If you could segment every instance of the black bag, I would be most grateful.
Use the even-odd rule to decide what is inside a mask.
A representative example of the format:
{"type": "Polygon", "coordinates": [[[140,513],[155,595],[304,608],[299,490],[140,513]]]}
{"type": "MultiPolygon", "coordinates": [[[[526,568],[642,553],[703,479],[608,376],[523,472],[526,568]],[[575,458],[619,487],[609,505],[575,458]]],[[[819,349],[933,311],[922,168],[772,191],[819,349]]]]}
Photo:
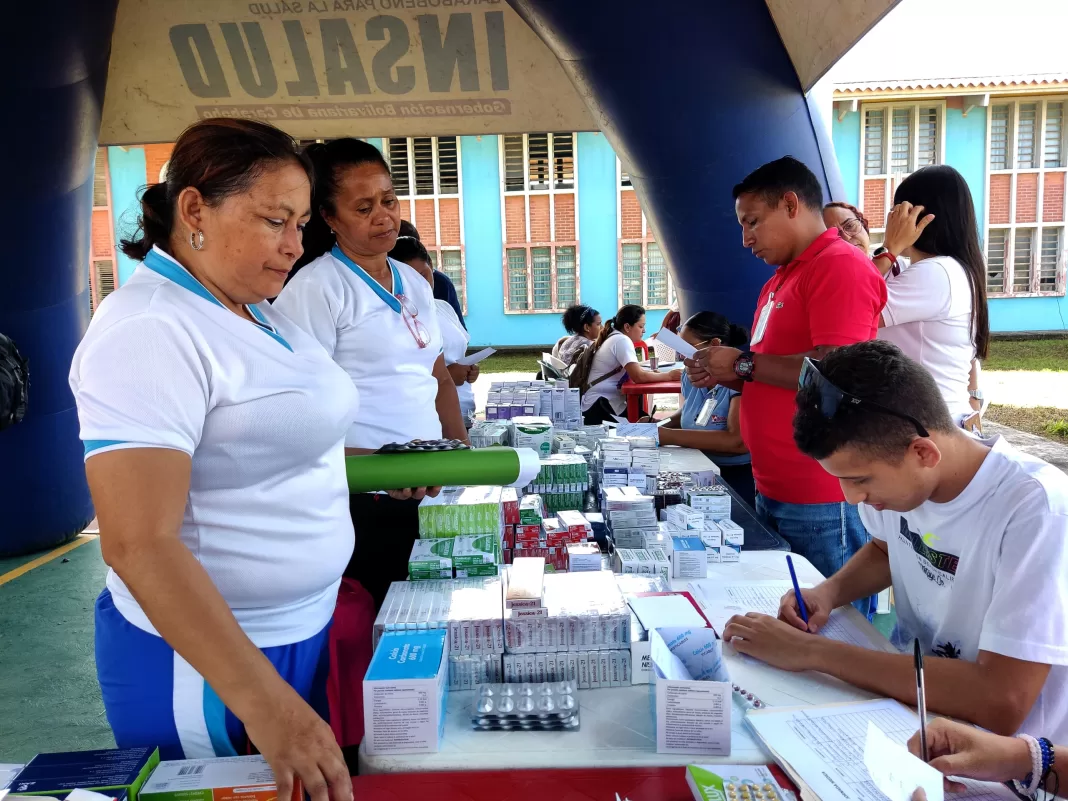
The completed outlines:
{"type": "MultiPolygon", "coordinates": [[[[594,343],[581,348],[573,358],[572,363],[574,367],[569,377],[569,387],[579,389],[580,397],[585,395],[589,389],[614,376],[621,372],[624,368],[620,365],[604,375],[590,381],[590,374],[594,358],[598,349],[594,343]]],[[[615,337],[618,332],[610,335],[615,337]]]]}
{"type": "Polygon", "coordinates": [[[21,421],[25,415],[28,401],[28,387],[29,375],[27,362],[19,352],[13,340],[0,333],[0,431],[8,428],[21,421]]]}

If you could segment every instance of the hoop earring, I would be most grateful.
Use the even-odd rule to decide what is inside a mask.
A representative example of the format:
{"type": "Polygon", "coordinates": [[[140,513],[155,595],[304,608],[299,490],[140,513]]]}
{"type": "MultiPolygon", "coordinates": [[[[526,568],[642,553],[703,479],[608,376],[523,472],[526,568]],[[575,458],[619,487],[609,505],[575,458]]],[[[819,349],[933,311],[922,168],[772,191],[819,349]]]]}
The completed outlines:
{"type": "Polygon", "coordinates": [[[204,232],[198,228],[196,232],[190,232],[190,245],[194,250],[199,251],[203,249],[204,243],[204,232]]]}

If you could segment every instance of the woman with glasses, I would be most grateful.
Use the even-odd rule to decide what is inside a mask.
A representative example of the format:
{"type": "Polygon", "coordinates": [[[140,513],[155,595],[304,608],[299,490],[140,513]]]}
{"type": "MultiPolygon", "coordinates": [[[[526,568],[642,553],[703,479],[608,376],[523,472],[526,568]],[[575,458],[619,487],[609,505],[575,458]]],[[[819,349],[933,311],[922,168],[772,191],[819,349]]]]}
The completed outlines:
{"type": "Polygon", "coordinates": [[[827,204],[823,210],[823,218],[828,229],[837,228],[841,238],[863,251],[867,256],[870,252],[869,222],[866,217],[854,206],[845,202],[836,201],[827,204]]]}
{"type": "MultiPolygon", "coordinates": [[[[314,212],[305,239],[305,267],[285,286],[274,306],[314,337],[347,373],[360,393],[361,413],[346,435],[345,446],[348,454],[371,452],[391,443],[444,438],[468,441],[455,384],[446,367],[436,308],[430,286],[413,268],[388,257],[397,240],[400,223],[399,205],[385,159],[375,146],[351,137],[311,146],[306,150],[315,167],[314,212]]],[[[418,537],[418,505],[429,489],[419,487],[410,491],[350,496],[350,509],[356,532],[356,547],[345,576],[358,580],[380,605],[391,582],[405,579],[413,541],[418,537]]]]}
{"type": "MultiPolygon", "coordinates": [[[[470,341],[470,335],[448,300],[436,298],[435,303],[438,315],[439,325],[443,339],[443,351],[447,368],[456,386],[462,414],[467,427],[472,426],[476,406],[473,385],[481,371],[477,364],[468,366],[458,363],[466,354],[470,341]]],[[[399,236],[389,258],[408,265],[417,271],[431,286],[435,287],[435,273],[430,254],[418,238],[411,236],[399,236]]]]}

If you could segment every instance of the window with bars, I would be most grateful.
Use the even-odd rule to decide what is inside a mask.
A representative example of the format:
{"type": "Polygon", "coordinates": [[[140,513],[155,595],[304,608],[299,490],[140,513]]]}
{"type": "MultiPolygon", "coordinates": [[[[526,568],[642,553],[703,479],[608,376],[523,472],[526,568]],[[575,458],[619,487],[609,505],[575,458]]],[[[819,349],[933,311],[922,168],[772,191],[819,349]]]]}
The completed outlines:
{"type": "Polygon", "coordinates": [[[988,198],[986,243],[987,259],[987,291],[992,294],[1007,295],[1064,294],[1064,229],[1066,220],[1065,189],[1068,172],[1065,159],[1064,99],[1022,98],[991,103],[988,114],[988,198]]]}
{"type": "Polygon", "coordinates": [[[576,135],[572,133],[532,133],[500,136],[501,185],[505,240],[506,312],[558,312],[579,301],[578,239],[579,235],[576,188],[576,135]]]}
{"type": "Polygon", "coordinates": [[[461,188],[461,162],[458,136],[440,137],[392,137],[384,140],[385,153],[392,175],[395,192],[400,202],[401,218],[413,223],[419,231],[422,243],[430,254],[435,267],[448,276],[454,285],[463,311],[467,311],[461,188]]]}
{"type": "Polygon", "coordinates": [[[91,227],[91,247],[90,262],[88,266],[90,281],[90,312],[93,313],[99,305],[116,287],[117,281],[115,261],[115,247],[111,201],[108,156],[106,147],[100,147],[97,152],[94,166],[91,227]]]}
{"type": "Polygon", "coordinates": [[[618,298],[621,305],[640,305],[646,308],[666,308],[674,301],[674,289],[666,262],[660,247],[654,237],[637,197],[621,164],[617,161],[617,171],[619,178],[619,188],[618,192],[619,246],[618,298]]]}

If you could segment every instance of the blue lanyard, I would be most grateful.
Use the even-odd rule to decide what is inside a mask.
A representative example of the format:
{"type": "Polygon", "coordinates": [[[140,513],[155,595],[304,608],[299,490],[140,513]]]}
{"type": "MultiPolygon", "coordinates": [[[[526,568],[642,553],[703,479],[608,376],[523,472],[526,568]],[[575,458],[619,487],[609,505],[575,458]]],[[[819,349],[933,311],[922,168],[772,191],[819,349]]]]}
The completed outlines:
{"type": "Polygon", "coordinates": [[[392,274],[394,294],[390,294],[383,286],[361,267],[344,254],[340,247],[335,245],[331,252],[334,257],[345,265],[368,285],[377,296],[381,299],[396,313],[401,314],[401,305],[395,295],[403,295],[403,285],[401,276],[392,259],[387,258],[392,274]]]}
{"type": "MultiPolygon", "coordinates": [[[[163,277],[225,310],[225,306],[215,297],[196,279],[177,262],[163,255],[154,248],[146,256],[143,262],[145,266],[163,277]]],[[[256,327],[280,343],[288,350],[292,352],[292,348],[286,340],[274,330],[262,312],[254,305],[249,304],[246,307],[259,323],[256,327]]]]}

